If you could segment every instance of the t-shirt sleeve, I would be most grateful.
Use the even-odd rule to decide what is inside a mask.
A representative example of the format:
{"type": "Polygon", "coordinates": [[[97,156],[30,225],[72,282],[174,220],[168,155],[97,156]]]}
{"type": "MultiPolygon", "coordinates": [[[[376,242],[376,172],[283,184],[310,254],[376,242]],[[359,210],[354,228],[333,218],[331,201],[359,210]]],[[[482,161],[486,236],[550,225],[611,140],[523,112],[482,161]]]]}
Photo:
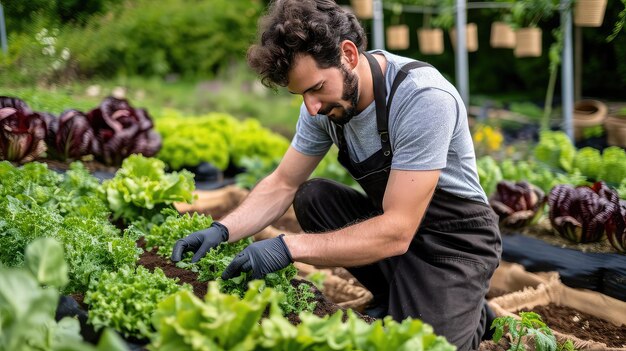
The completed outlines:
{"type": "MultiPolygon", "coordinates": [[[[403,170],[432,170],[446,168],[447,158],[453,132],[458,119],[459,108],[457,100],[449,93],[443,90],[435,88],[427,88],[418,90],[413,90],[398,99],[394,98],[394,104],[398,102],[397,114],[394,122],[394,126],[390,126],[393,155],[392,168],[403,170]]],[[[398,89],[396,96],[402,90],[398,89]]]]}
{"type": "Polygon", "coordinates": [[[298,121],[296,127],[296,132],[291,142],[291,146],[298,151],[306,155],[313,156],[320,156],[326,154],[332,145],[333,142],[330,136],[319,119],[326,117],[319,116],[311,117],[308,113],[303,103],[302,104],[298,121]]]}

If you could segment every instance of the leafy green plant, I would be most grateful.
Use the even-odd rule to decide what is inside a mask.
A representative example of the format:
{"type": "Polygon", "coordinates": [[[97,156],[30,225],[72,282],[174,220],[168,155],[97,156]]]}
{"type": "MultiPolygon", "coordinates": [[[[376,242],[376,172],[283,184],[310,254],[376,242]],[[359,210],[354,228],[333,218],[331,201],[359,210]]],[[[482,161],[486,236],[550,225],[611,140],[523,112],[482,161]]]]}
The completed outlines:
{"type": "Polygon", "coordinates": [[[561,169],[567,172],[572,171],[572,164],[576,154],[576,149],[569,138],[564,132],[556,131],[556,132],[545,130],[540,132],[540,138],[538,143],[534,150],[534,154],[536,159],[544,163],[548,166],[556,170],[561,169]]]}
{"type": "Polygon", "coordinates": [[[156,121],[156,127],[163,139],[163,145],[157,157],[167,163],[172,169],[177,170],[185,166],[190,167],[196,166],[202,162],[209,162],[222,170],[226,169],[230,160],[229,143],[235,127],[238,122],[230,115],[214,113],[196,117],[184,115],[174,110],[168,110],[164,115],[156,121]]]}
{"type": "Polygon", "coordinates": [[[159,304],[153,318],[153,323],[157,331],[151,339],[150,350],[178,350],[194,348],[212,350],[364,350],[426,350],[451,351],[456,349],[442,337],[434,334],[432,327],[417,320],[409,318],[400,323],[393,321],[391,317],[379,320],[370,325],[356,316],[352,311],[348,310],[345,324],[343,312],[321,318],[309,313],[302,313],[298,315],[302,323],[295,327],[284,316],[278,304],[284,299],[283,294],[262,286],[263,282],[256,280],[251,283],[242,300],[237,296],[220,293],[217,283],[210,283],[208,292],[203,302],[187,291],[182,291],[168,297],[159,304]],[[269,305],[269,316],[262,318],[269,305]]]}
{"type": "Polygon", "coordinates": [[[276,159],[270,160],[261,158],[257,156],[252,157],[243,157],[240,161],[240,166],[245,167],[245,172],[235,175],[236,185],[242,188],[251,189],[262,179],[268,175],[278,166],[280,159],[276,159]]]}
{"type": "Polygon", "coordinates": [[[186,116],[170,110],[166,115],[156,121],[157,130],[161,131],[163,138],[163,150],[159,153],[158,157],[166,162],[174,169],[186,166],[195,166],[203,161],[210,162],[223,171],[231,163],[240,167],[245,158],[256,157],[263,163],[270,163],[282,157],[289,145],[289,141],[284,137],[262,126],[258,120],[248,118],[240,122],[231,115],[220,113],[212,113],[200,116],[186,116]]]}
{"type": "MultiPolygon", "coordinates": [[[[212,249],[199,261],[193,269],[198,271],[198,281],[204,281],[219,280],[223,271],[237,254],[246,247],[252,243],[251,238],[246,238],[233,243],[223,243],[212,249]]],[[[247,281],[244,279],[240,280],[236,280],[225,282],[221,286],[223,290],[232,293],[238,292],[241,288],[244,292],[247,281]],[[234,282],[238,282],[238,284],[234,284],[234,282]]],[[[186,262],[191,256],[189,254],[183,262],[186,262]]]]}
{"type": "Polygon", "coordinates": [[[602,170],[599,176],[601,180],[605,181],[611,185],[618,186],[626,177],[626,150],[616,146],[612,146],[603,150],[602,158],[603,164],[602,170]]]}
{"type": "Polygon", "coordinates": [[[188,213],[181,215],[174,209],[167,208],[160,213],[165,218],[162,224],[153,225],[145,235],[146,247],[149,251],[156,247],[158,248],[157,252],[160,256],[169,258],[171,254],[176,241],[196,231],[208,228],[213,222],[211,216],[207,216],[193,212],[193,216],[188,213]]]}
{"type": "Polygon", "coordinates": [[[54,238],[63,243],[69,268],[70,279],[63,292],[85,292],[90,279],[97,276],[104,271],[114,270],[125,265],[134,265],[141,251],[135,246],[135,237],[123,234],[109,222],[110,212],[105,204],[97,195],[98,181],[86,171],[80,163],[72,164],[70,170],[62,175],[48,169],[44,163],[28,163],[18,169],[7,162],[0,162],[0,264],[11,267],[25,265],[23,252],[28,244],[40,237],[54,238]]]}
{"type": "Polygon", "coordinates": [[[499,166],[494,159],[490,156],[483,156],[477,160],[477,164],[479,179],[480,184],[488,197],[495,191],[498,182],[502,180],[502,173],[499,166]]]}
{"type": "Polygon", "coordinates": [[[511,9],[511,23],[515,28],[536,27],[540,21],[548,19],[554,12],[559,1],[549,0],[524,0],[522,1],[515,1],[511,9]]]}
{"type": "Polygon", "coordinates": [[[599,150],[589,147],[584,147],[577,152],[573,162],[574,169],[578,169],[585,176],[590,179],[595,180],[599,180],[599,175],[602,171],[603,166],[603,162],[601,154],[599,150]]]}
{"type": "Polygon", "coordinates": [[[548,198],[550,223],[555,232],[565,238],[578,243],[594,242],[600,240],[606,232],[605,227],[607,222],[619,215],[620,208],[619,197],[616,191],[608,187],[602,182],[596,182],[591,187],[585,186],[573,187],[569,185],[557,185],[551,191],[548,198]]]}
{"type": "Polygon", "coordinates": [[[612,33],[606,38],[607,42],[609,42],[613,41],[622,30],[623,29],[625,24],[626,24],[626,0],[621,0],[622,3],[624,7],[620,12],[618,15],[618,19],[614,25],[612,33]]]}
{"type": "Polygon", "coordinates": [[[62,244],[50,238],[39,238],[31,243],[26,250],[25,257],[27,269],[21,268],[7,268],[0,266],[0,298],[0,349],[16,351],[123,351],[128,349],[118,336],[109,330],[105,330],[97,347],[83,342],[80,332],[80,326],[78,320],[67,316],[55,322],[55,313],[59,299],[58,289],[64,286],[68,279],[62,244]]]}
{"type": "Polygon", "coordinates": [[[306,279],[310,281],[315,285],[318,290],[323,291],[324,287],[324,282],[326,279],[326,275],[323,271],[319,270],[309,273],[306,277],[306,279]]]}
{"type": "MultiPolygon", "coordinates": [[[[221,292],[243,296],[247,288],[249,280],[246,272],[238,277],[225,281],[221,279],[221,274],[239,252],[252,243],[251,237],[232,243],[223,243],[212,249],[199,261],[194,264],[190,263],[192,254],[188,252],[176,266],[198,272],[198,281],[219,281],[221,292]]],[[[187,214],[181,215],[174,210],[166,209],[160,213],[166,219],[160,224],[155,224],[145,236],[146,245],[150,251],[154,246],[158,248],[158,254],[164,257],[170,257],[175,241],[193,232],[204,229],[210,226],[212,222],[212,217],[195,213],[191,215],[187,214]]],[[[281,306],[286,313],[297,313],[304,310],[313,310],[316,306],[310,302],[313,296],[306,288],[305,283],[296,288],[290,282],[297,274],[296,268],[292,265],[279,271],[267,274],[264,278],[266,286],[271,287],[285,294],[286,300],[281,306]]]]}
{"type": "Polygon", "coordinates": [[[158,303],[169,295],[182,290],[192,291],[192,287],[187,284],[182,285],[177,284],[178,279],[167,278],[161,269],[157,268],[152,272],[142,266],[135,267],[124,267],[115,272],[105,272],[96,280],[92,281],[85,297],[85,303],[89,304],[89,322],[98,330],[104,327],[110,327],[128,337],[148,338],[152,332],[151,321],[151,315],[156,309],[158,303]]]}
{"type": "Polygon", "coordinates": [[[498,343],[506,330],[512,337],[511,347],[507,351],[516,351],[525,350],[525,346],[522,343],[522,338],[530,336],[534,337],[535,347],[537,351],[557,351],[557,342],[550,328],[542,321],[541,316],[533,312],[519,312],[520,319],[510,316],[505,316],[496,318],[489,329],[495,329],[492,341],[498,343]]]}
{"type": "MultiPolygon", "coordinates": [[[[220,290],[225,293],[237,295],[243,297],[248,288],[250,280],[247,273],[243,273],[238,277],[227,280],[222,280],[221,275],[224,270],[233,259],[237,253],[250,244],[252,240],[246,239],[231,244],[225,243],[221,244],[216,248],[210,250],[208,254],[197,263],[197,268],[192,268],[193,270],[197,269],[199,273],[198,280],[203,281],[216,280],[219,282],[220,290]]],[[[298,313],[302,311],[311,311],[315,309],[316,303],[312,301],[314,295],[306,284],[301,284],[296,287],[293,286],[291,281],[297,276],[297,269],[292,265],[289,266],[276,272],[269,273],[263,279],[265,286],[270,287],[280,292],[284,293],[285,299],[279,304],[285,313],[298,313]]]]}
{"type": "Polygon", "coordinates": [[[240,59],[254,37],[257,19],[261,12],[261,3],[250,0],[233,2],[226,0],[215,0],[208,2],[200,2],[189,0],[165,0],[160,7],[154,7],[152,2],[145,0],[130,1],[120,1],[120,6],[113,6],[104,13],[94,16],[84,25],[80,24],[63,27],[58,41],[71,49],[80,72],[101,77],[125,75],[163,76],[174,73],[189,77],[200,76],[210,77],[221,67],[228,65],[234,59],[240,59]]]}
{"type": "Polygon", "coordinates": [[[261,126],[259,121],[252,119],[246,119],[236,129],[230,141],[230,149],[232,162],[236,165],[240,165],[241,161],[244,157],[253,155],[269,161],[274,160],[283,156],[289,146],[289,141],[284,137],[261,126]]]}
{"type": "Polygon", "coordinates": [[[147,158],[140,155],[131,155],[123,161],[122,167],[117,171],[114,178],[103,181],[100,193],[107,202],[113,214],[114,219],[121,218],[128,222],[143,218],[148,219],[157,214],[164,208],[170,206],[175,202],[184,202],[191,203],[195,186],[193,180],[193,174],[185,170],[178,172],[165,173],[165,163],[155,158],[147,158]]]}

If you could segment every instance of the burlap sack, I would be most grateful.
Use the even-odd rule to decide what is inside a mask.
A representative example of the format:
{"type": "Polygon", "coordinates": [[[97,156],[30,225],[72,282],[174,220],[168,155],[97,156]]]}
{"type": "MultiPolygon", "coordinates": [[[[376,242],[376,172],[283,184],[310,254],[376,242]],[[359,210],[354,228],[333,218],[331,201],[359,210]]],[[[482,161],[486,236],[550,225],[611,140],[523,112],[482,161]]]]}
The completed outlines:
{"type": "Polygon", "coordinates": [[[248,194],[248,190],[238,187],[235,185],[231,185],[215,190],[195,190],[193,194],[195,198],[192,204],[182,203],[175,203],[175,208],[181,213],[191,213],[196,212],[207,215],[210,215],[215,218],[219,218],[226,214],[239,205],[248,194]]]}
{"type": "MultiPolygon", "coordinates": [[[[511,316],[518,317],[515,313],[521,310],[530,309],[540,305],[546,305],[551,303],[561,306],[567,306],[618,325],[626,324],[626,302],[621,301],[591,290],[569,288],[560,282],[557,274],[557,279],[553,278],[535,287],[528,287],[521,291],[515,292],[492,299],[489,304],[497,316],[511,316]]],[[[573,335],[553,330],[555,336],[558,342],[562,343],[569,339],[573,342],[576,349],[585,350],[626,350],[626,348],[609,348],[605,344],[589,340],[582,340],[573,335]]]]}
{"type": "Polygon", "coordinates": [[[355,285],[354,281],[349,281],[336,275],[329,269],[318,269],[311,265],[306,264],[296,261],[295,265],[299,272],[299,276],[305,279],[310,274],[317,272],[321,272],[325,274],[324,285],[322,291],[329,300],[345,308],[350,308],[357,311],[362,312],[366,305],[371,301],[373,297],[370,291],[361,286],[355,285]]]}
{"type": "Polygon", "coordinates": [[[494,273],[490,282],[490,287],[488,296],[497,296],[506,294],[517,291],[524,290],[524,288],[531,287],[535,288],[541,284],[544,284],[554,280],[558,280],[558,272],[535,273],[527,272],[523,266],[519,264],[502,261],[494,273]]]}

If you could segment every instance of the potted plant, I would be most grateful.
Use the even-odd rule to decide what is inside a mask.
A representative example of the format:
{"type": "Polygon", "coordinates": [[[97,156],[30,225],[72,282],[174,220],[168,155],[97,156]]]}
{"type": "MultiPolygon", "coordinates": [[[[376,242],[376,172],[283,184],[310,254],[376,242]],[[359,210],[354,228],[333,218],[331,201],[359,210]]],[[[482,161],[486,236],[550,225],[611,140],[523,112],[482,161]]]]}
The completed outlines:
{"type": "Polygon", "coordinates": [[[607,3],[607,0],[575,0],[574,17],[574,25],[582,27],[600,27],[603,21],[607,3]]]}
{"type": "Polygon", "coordinates": [[[619,146],[622,147],[626,147],[626,107],[623,107],[611,113],[606,119],[604,123],[607,134],[607,141],[609,145],[619,146]]]}
{"type": "Polygon", "coordinates": [[[351,8],[352,6],[353,11],[357,18],[362,19],[371,19],[373,16],[373,0],[350,0],[351,8]]]}
{"type": "MultiPolygon", "coordinates": [[[[439,2],[439,12],[437,17],[433,21],[434,25],[443,29],[448,29],[453,48],[456,48],[456,28],[454,27],[455,7],[455,1],[451,0],[447,0],[439,2]]],[[[478,50],[478,44],[477,25],[474,23],[466,23],[466,47],[468,52],[474,52],[478,50]]]]}
{"type": "MultiPolygon", "coordinates": [[[[417,30],[419,48],[421,53],[425,55],[436,55],[444,53],[443,30],[440,28],[433,27],[432,15],[432,11],[425,10],[423,14],[423,21],[422,28],[417,30]]],[[[435,9],[434,7],[435,1],[433,0],[425,0],[422,5],[427,9],[431,9],[434,13],[435,9]]]]}
{"type": "MultiPolygon", "coordinates": [[[[510,8],[507,8],[500,11],[499,18],[497,21],[493,22],[491,26],[490,37],[490,43],[491,47],[496,48],[505,48],[514,49],[516,41],[514,29],[511,23],[511,19],[510,8]]],[[[513,1],[509,0],[500,0],[500,2],[508,3],[513,4],[513,1]]]]}
{"type": "Polygon", "coordinates": [[[410,43],[409,38],[409,27],[404,24],[400,24],[400,17],[402,13],[402,5],[398,3],[394,3],[392,9],[393,14],[391,18],[391,25],[387,28],[386,35],[386,45],[388,49],[393,50],[404,50],[408,48],[410,43]]]}
{"type": "Polygon", "coordinates": [[[497,21],[492,23],[490,35],[490,43],[491,47],[496,48],[507,48],[511,49],[515,47],[516,41],[516,36],[514,30],[511,25],[503,21],[497,21]]]}
{"type": "Polygon", "coordinates": [[[597,127],[602,127],[607,115],[607,105],[597,100],[587,99],[583,100],[577,101],[574,106],[573,116],[574,134],[575,141],[583,140],[590,133],[586,130],[593,129],[597,129],[597,127]]]}
{"type": "Polygon", "coordinates": [[[542,55],[542,31],[538,26],[539,22],[548,18],[552,15],[556,4],[551,0],[525,0],[523,1],[516,1],[511,8],[511,18],[512,24],[515,29],[516,37],[516,45],[514,51],[515,57],[537,57],[542,55]]]}

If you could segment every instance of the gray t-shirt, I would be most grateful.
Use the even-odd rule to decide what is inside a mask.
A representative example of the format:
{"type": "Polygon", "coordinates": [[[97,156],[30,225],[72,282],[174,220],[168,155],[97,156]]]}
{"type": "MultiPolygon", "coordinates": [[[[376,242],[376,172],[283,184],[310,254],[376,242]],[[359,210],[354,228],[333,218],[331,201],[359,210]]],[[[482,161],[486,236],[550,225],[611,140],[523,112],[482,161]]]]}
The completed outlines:
{"type": "MultiPolygon", "coordinates": [[[[466,109],[455,87],[442,76],[434,67],[420,67],[412,70],[396,91],[390,109],[388,124],[390,142],[393,154],[391,168],[401,170],[441,170],[438,187],[462,198],[480,201],[487,203],[487,198],[478,181],[474,149],[468,125],[466,109]]],[[[338,145],[336,126],[324,115],[310,116],[302,103],[294,137],[291,144],[294,148],[305,155],[317,156],[325,154],[333,144],[338,145]]],[[[376,125],[375,101],[344,126],[346,142],[351,159],[357,162],[361,162],[382,148],[376,125]]],[[[375,50],[370,53],[383,53],[387,60],[387,67],[384,76],[388,94],[395,77],[402,66],[413,60],[380,50],[375,50]]]]}

